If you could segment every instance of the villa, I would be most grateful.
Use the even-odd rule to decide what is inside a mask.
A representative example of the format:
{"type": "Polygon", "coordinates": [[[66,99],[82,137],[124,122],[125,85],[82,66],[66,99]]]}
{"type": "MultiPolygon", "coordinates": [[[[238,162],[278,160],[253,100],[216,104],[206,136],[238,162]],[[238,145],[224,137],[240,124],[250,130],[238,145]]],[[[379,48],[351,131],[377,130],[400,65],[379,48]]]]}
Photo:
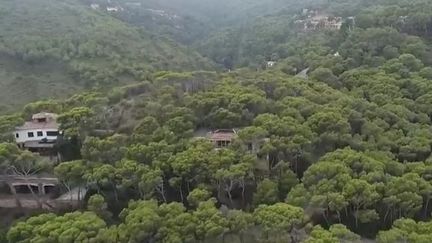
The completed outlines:
{"type": "Polygon", "coordinates": [[[56,120],[57,120],[57,115],[52,113],[41,112],[43,113],[34,114],[31,120],[24,123],[22,126],[16,127],[14,134],[17,146],[22,149],[26,149],[32,152],[41,154],[42,155],[52,155],[53,148],[56,143],[59,133],[59,125],[56,120]]]}

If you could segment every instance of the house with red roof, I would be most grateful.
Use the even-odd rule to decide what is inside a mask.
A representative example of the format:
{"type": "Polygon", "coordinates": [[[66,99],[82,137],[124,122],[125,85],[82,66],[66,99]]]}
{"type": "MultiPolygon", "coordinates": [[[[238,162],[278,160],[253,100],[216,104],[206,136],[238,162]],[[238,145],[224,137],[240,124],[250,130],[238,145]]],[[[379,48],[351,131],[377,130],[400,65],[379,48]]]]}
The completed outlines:
{"type": "Polygon", "coordinates": [[[237,136],[237,132],[233,129],[219,129],[209,133],[208,136],[209,140],[213,143],[216,148],[223,148],[227,147],[232,143],[233,139],[237,136]]]}

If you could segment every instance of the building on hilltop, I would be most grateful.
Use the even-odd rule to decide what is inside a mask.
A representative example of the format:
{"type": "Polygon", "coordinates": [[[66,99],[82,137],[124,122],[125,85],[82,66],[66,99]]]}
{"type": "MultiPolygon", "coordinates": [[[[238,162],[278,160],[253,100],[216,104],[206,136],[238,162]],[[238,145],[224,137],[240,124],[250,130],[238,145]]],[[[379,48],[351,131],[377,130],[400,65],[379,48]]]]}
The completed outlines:
{"type": "Polygon", "coordinates": [[[31,120],[24,123],[22,126],[16,127],[14,134],[18,147],[28,150],[32,152],[41,154],[43,156],[50,156],[55,155],[54,151],[54,146],[57,140],[59,133],[59,125],[56,120],[57,120],[57,115],[52,113],[41,112],[33,115],[31,120]]]}
{"type": "Polygon", "coordinates": [[[316,30],[323,29],[334,30],[338,30],[341,28],[342,24],[342,18],[340,17],[331,17],[323,15],[319,15],[313,17],[309,19],[304,22],[304,29],[307,30],[316,30]]]}
{"type": "Polygon", "coordinates": [[[320,13],[320,11],[316,10],[312,10],[304,9],[302,13],[302,15],[301,19],[298,19],[294,21],[294,23],[297,27],[307,31],[307,30],[312,31],[324,29],[329,30],[340,30],[343,24],[343,20],[342,17],[335,17],[320,13]]]}

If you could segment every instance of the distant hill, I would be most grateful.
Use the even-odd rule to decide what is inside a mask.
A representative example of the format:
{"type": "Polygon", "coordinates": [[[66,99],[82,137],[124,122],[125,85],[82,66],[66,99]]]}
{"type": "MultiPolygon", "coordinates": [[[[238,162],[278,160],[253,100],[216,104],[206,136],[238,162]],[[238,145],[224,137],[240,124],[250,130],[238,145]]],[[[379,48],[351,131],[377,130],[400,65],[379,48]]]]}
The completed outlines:
{"type": "MultiPolygon", "coordinates": [[[[327,53],[331,50],[335,53],[340,47],[336,45],[347,35],[347,25],[351,24],[361,28],[390,27],[402,33],[420,37],[430,38],[432,31],[432,26],[430,22],[430,12],[432,8],[430,1],[418,0],[409,1],[401,0],[367,0],[359,1],[355,0],[337,1],[297,1],[287,0],[283,3],[265,4],[267,1],[261,1],[261,6],[258,2],[254,5],[250,4],[249,8],[257,10],[261,7],[263,10],[260,16],[256,10],[257,15],[250,20],[244,19],[237,21],[236,24],[226,25],[211,33],[206,38],[195,43],[195,48],[204,56],[230,69],[234,68],[245,67],[257,68],[264,65],[268,61],[279,61],[289,57],[296,59],[304,54],[298,51],[315,46],[323,45],[331,48],[319,51],[315,48],[315,52],[323,51],[327,53]],[[296,20],[307,19],[310,9],[324,16],[341,17],[342,27],[340,31],[330,31],[332,35],[323,35],[326,30],[318,31],[303,31],[296,26],[296,20]],[[274,10],[272,14],[263,6],[280,6],[279,11],[274,10]]],[[[238,10],[239,15],[229,17],[241,16],[242,11],[238,10]]]]}
{"type": "MultiPolygon", "coordinates": [[[[153,33],[163,35],[185,44],[189,44],[203,40],[213,32],[226,27],[235,27],[252,20],[259,16],[276,13],[285,8],[293,8],[294,0],[268,0],[264,1],[254,0],[220,0],[216,1],[210,0],[135,0],[131,1],[115,0],[80,0],[88,6],[97,4],[103,12],[108,7],[120,7],[121,11],[112,12],[112,15],[122,20],[137,26],[143,27],[152,31],[153,33]]],[[[295,8],[299,8],[299,4],[296,4],[295,8]]]]}
{"type": "Polygon", "coordinates": [[[155,70],[185,70],[210,69],[212,64],[195,52],[169,40],[163,39],[142,29],[137,29],[111,16],[103,11],[93,10],[88,6],[76,1],[68,0],[40,0],[36,1],[14,0],[0,0],[0,84],[1,88],[0,93],[0,112],[16,105],[21,105],[37,99],[42,99],[52,97],[62,97],[83,89],[103,87],[145,79],[155,70]]]}

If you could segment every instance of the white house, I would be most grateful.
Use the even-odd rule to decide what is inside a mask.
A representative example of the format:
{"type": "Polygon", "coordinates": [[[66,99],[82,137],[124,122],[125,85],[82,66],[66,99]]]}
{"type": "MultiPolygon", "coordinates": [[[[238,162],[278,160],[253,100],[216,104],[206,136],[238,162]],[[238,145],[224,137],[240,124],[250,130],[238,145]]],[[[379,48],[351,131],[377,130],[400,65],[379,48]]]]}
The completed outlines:
{"type": "Polygon", "coordinates": [[[267,63],[267,67],[270,68],[276,65],[276,62],[274,61],[268,61],[267,63]]]}
{"type": "Polygon", "coordinates": [[[53,148],[59,134],[59,126],[56,120],[57,116],[56,114],[43,112],[43,113],[34,114],[31,121],[24,122],[24,125],[17,127],[14,133],[17,145],[21,148],[28,149],[33,152],[40,152],[40,150],[48,150],[53,148]]]}

